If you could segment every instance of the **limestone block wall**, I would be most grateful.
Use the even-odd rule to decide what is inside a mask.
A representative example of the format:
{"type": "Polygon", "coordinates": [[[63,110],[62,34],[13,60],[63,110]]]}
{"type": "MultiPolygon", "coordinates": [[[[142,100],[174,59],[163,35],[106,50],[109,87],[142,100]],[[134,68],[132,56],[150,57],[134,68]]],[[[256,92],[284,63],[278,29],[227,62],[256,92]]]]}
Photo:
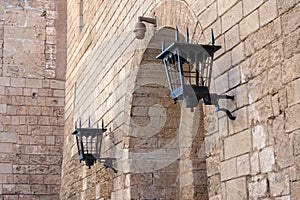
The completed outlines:
{"type": "Polygon", "coordinates": [[[299,23],[296,16],[299,15],[299,1],[264,0],[254,1],[243,0],[243,1],[234,0],[232,1],[213,1],[199,16],[200,21],[205,23],[202,28],[207,29],[214,27],[218,38],[216,43],[221,43],[223,47],[216,60],[214,73],[215,83],[215,90],[219,93],[227,93],[235,95],[235,102],[227,102],[222,105],[232,109],[237,117],[236,121],[231,121],[222,113],[216,114],[213,110],[206,109],[205,125],[206,133],[205,139],[209,182],[209,194],[212,199],[299,199],[299,157],[298,153],[299,143],[299,97],[297,93],[299,78],[299,23]],[[207,15],[211,11],[219,13],[207,21],[207,15]]]}
{"type": "Polygon", "coordinates": [[[66,80],[64,154],[62,173],[61,199],[229,199],[297,199],[299,188],[299,97],[296,92],[299,86],[299,24],[298,20],[299,8],[299,1],[267,0],[204,0],[183,1],[177,0],[129,1],[68,0],[68,51],[66,80]],[[234,112],[237,117],[236,121],[230,121],[222,112],[216,113],[214,107],[200,105],[193,114],[180,103],[173,105],[170,96],[162,64],[154,58],[160,50],[161,37],[165,37],[167,45],[172,41],[173,31],[177,24],[181,35],[185,35],[186,26],[190,27],[190,39],[208,44],[211,27],[215,30],[216,44],[223,45],[215,57],[213,84],[212,91],[235,95],[235,101],[220,101],[220,106],[225,107],[234,112]],[[115,159],[110,166],[116,169],[117,173],[98,162],[90,169],[78,161],[74,138],[71,134],[78,123],[83,127],[100,125],[102,120],[108,129],[103,138],[102,157],[115,159]],[[138,16],[157,16],[158,24],[156,28],[148,24],[145,40],[136,40],[132,31],[138,16]]]}
{"type": "Polygon", "coordinates": [[[64,97],[66,58],[66,5],[64,1],[23,1],[9,0],[0,2],[0,110],[0,199],[59,199],[59,195],[61,171],[64,118],[64,97]]]}

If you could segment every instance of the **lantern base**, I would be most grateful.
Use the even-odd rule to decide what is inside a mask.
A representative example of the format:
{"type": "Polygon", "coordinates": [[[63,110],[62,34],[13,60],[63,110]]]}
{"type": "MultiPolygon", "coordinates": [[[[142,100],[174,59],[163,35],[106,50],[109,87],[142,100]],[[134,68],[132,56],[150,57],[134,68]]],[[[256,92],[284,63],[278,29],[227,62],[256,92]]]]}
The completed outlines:
{"type": "Polygon", "coordinates": [[[92,166],[96,163],[97,159],[91,154],[84,154],[84,157],[85,158],[81,159],[85,161],[85,165],[89,167],[90,170],[91,167],[92,166]]]}
{"type": "Polygon", "coordinates": [[[185,107],[190,108],[191,108],[191,111],[193,111],[193,108],[198,106],[199,102],[200,99],[204,98],[208,98],[209,96],[209,91],[208,87],[204,86],[191,85],[189,86],[185,86],[184,90],[183,101],[185,107]]]}
{"type": "Polygon", "coordinates": [[[184,89],[183,100],[184,106],[191,109],[191,112],[193,112],[195,107],[197,107],[200,99],[203,99],[204,104],[207,105],[215,105],[216,107],[216,111],[222,111],[226,113],[228,117],[232,120],[236,120],[236,117],[232,115],[230,111],[224,108],[219,108],[219,100],[222,99],[227,99],[234,100],[234,96],[228,95],[219,95],[215,93],[209,93],[209,91],[208,87],[202,86],[192,85],[190,86],[185,86],[184,89]]]}

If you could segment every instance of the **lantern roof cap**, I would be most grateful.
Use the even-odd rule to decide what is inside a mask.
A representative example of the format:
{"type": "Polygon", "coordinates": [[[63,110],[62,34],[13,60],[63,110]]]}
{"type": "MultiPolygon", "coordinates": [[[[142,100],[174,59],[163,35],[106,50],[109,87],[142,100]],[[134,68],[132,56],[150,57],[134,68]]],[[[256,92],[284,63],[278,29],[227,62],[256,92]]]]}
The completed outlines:
{"type": "Polygon", "coordinates": [[[199,52],[203,51],[203,49],[210,55],[211,55],[215,52],[221,48],[221,46],[217,45],[201,44],[197,44],[182,42],[174,42],[164,50],[158,55],[155,57],[158,59],[162,59],[168,54],[171,52],[174,52],[178,47],[182,50],[186,51],[190,50],[189,51],[199,52]]]}
{"type": "Polygon", "coordinates": [[[90,135],[101,134],[107,130],[106,128],[76,128],[72,134],[73,135],[87,135],[85,136],[90,135]]]}

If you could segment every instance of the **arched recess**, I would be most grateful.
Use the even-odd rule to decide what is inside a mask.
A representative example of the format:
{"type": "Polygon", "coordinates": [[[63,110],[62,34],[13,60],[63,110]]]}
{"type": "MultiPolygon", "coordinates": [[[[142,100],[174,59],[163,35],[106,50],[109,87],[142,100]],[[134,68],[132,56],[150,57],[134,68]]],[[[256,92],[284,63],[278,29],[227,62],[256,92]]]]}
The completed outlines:
{"type": "MultiPolygon", "coordinates": [[[[150,199],[154,198],[177,199],[208,199],[207,179],[204,146],[204,132],[202,108],[201,105],[195,112],[191,113],[189,109],[184,108],[181,103],[173,104],[171,99],[164,67],[162,61],[155,58],[161,51],[161,41],[163,37],[167,46],[174,41],[174,28],[178,25],[180,33],[184,33],[187,26],[190,26],[192,40],[195,34],[202,32],[196,17],[183,1],[165,1],[155,7],[151,12],[157,16],[159,24],[158,30],[148,38],[149,42],[144,49],[139,49],[135,55],[136,59],[133,65],[133,69],[135,81],[131,91],[133,91],[127,101],[129,106],[128,111],[130,118],[128,125],[128,130],[125,137],[125,145],[128,150],[128,156],[129,164],[127,173],[130,178],[131,182],[130,190],[132,199],[150,199]],[[175,12],[174,16],[169,14],[175,12]]],[[[184,40],[184,34],[181,34],[179,39],[184,40]]]]}

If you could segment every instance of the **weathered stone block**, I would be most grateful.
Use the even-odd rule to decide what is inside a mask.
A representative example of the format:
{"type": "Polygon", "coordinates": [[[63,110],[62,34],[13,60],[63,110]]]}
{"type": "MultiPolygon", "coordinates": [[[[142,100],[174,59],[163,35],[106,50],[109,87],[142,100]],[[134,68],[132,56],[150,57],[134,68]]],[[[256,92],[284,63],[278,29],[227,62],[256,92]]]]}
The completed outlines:
{"type": "Polygon", "coordinates": [[[218,155],[210,157],[209,156],[206,160],[207,170],[207,176],[211,176],[216,174],[219,173],[220,173],[220,159],[218,155]]]}
{"type": "Polygon", "coordinates": [[[262,176],[256,176],[254,177],[253,177],[251,182],[248,183],[249,191],[249,199],[256,199],[260,197],[266,197],[267,195],[268,188],[267,183],[267,178],[266,178],[262,176]]]}
{"type": "Polygon", "coordinates": [[[21,87],[19,88],[24,87],[25,87],[25,79],[23,78],[11,78],[11,86],[14,87],[21,87]]]}
{"type": "Polygon", "coordinates": [[[232,59],[231,57],[232,61],[232,65],[234,66],[238,64],[244,59],[245,59],[244,43],[242,42],[239,43],[239,44],[232,49],[232,59]]]}
{"type": "Polygon", "coordinates": [[[279,96],[278,94],[274,94],[276,95],[272,96],[272,106],[273,114],[274,116],[278,116],[280,113],[279,100],[279,96]]]}
{"type": "Polygon", "coordinates": [[[249,130],[247,130],[242,132],[231,136],[227,138],[225,138],[224,143],[224,145],[225,159],[229,158],[249,152],[251,149],[251,135],[249,130]]]}
{"type": "Polygon", "coordinates": [[[229,52],[225,54],[221,57],[216,60],[215,61],[213,67],[214,65],[213,70],[213,77],[217,77],[222,74],[226,71],[227,71],[232,67],[231,52],[229,52]]]}
{"type": "Polygon", "coordinates": [[[219,15],[222,15],[224,13],[238,1],[236,0],[231,0],[227,1],[223,0],[219,0],[217,1],[218,3],[218,9],[219,15]]]}
{"type": "Polygon", "coordinates": [[[224,33],[233,26],[239,22],[242,18],[242,2],[239,2],[224,14],[221,19],[222,19],[222,32],[224,33]]]}
{"type": "Polygon", "coordinates": [[[221,138],[224,137],[228,136],[229,131],[228,130],[228,121],[227,117],[222,117],[224,118],[219,118],[219,134],[221,138]]]}
{"type": "Polygon", "coordinates": [[[208,179],[208,193],[210,197],[213,196],[217,195],[221,193],[220,186],[220,175],[216,175],[211,177],[208,179]]]}
{"type": "Polygon", "coordinates": [[[300,6],[299,4],[293,8],[288,12],[282,16],[282,29],[284,34],[288,34],[295,30],[298,26],[299,24],[299,20],[298,22],[297,17],[299,14],[300,10],[300,6]]]}
{"type": "Polygon", "coordinates": [[[246,155],[242,155],[236,158],[237,166],[237,175],[240,176],[246,175],[250,174],[250,161],[249,154],[244,154],[246,155]]]}
{"type": "Polygon", "coordinates": [[[12,173],[12,164],[8,163],[0,163],[0,173],[3,174],[8,174],[12,173]]]}
{"type": "Polygon", "coordinates": [[[266,84],[264,90],[263,88],[263,93],[266,94],[273,94],[277,93],[277,92],[281,87],[282,89],[282,78],[281,76],[282,70],[280,65],[278,65],[268,70],[268,76],[266,84]]]}
{"type": "Polygon", "coordinates": [[[211,155],[215,155],[219,153],[220,151],[221,140],[220,139],[218,133],[215,133],[211,135],[205,137],[205,152],[207,156],[211,155]]]}
{"type": "Polygon", "coordinates": [[[259,154],[260,168],[262,173],[264,173],[272,171],[274,167],[275,161],[274,150],[272,146],[264,148],[259,154]]]}
{"type": "MultiPolygon", "coordinates": [[[[246,38],[245,43],[245,52],[246,56],[249,56],[255,53],[258,53],[259,50],[262,49],[261,51],[267,51],[267,49],[266,48],[262,48],[271,42],[278,36],[281,34],[281,29],[278,29],[278,21],[274,21],[261,28],[254,34],[248,35],[250,36],[246,38]]],[[[268,54],[269,53],[265,54],[261,52],[258,54],[261,56],[267,56],[268,58],[268,54]]],[[[268,62],[260,62],[266,64],[267,64],[268,67],[268,62]]],[[[266,61],[265,59],[261,61],[266,61]]]]}
{"type": "Polygon", "coordinates": [[[296,105],[290,107],[286,109],[286,122],[285,120],[286,128],[286,132],[290,132],[292,131],[300,128],[300,104],[296,104],[296,105]]]}
{"type": "Polygon", "coordinates": [[[274,120],[273,127],[274,127],[275,139],[276,143],[275,144],[275,154],[277,163],[279,168],[283,169],[294,164],[294,159],[292,141],[292,135],[288,134],[284,132],[284,128],[277,128],[277,131],[276,129],[279,125],[283,126],[284,120],[284,119],[280,120],[274,120]]]}
{"type": "Polygon", "coordinates": [[[294,5],[298,3],[298,0],[292,0],[288,1],[282,0],[278,0],[277,2],[279,14],[285,13],[287,11],[294,6],[294,5]]]}
{"type": "Polygon", "coordinates": [[[246,179],[245,177],[241,177],[243,178],[239,178],[231,180],[226,182],[226,185],[227,199],[245,199],[247,198],[247,194],[246,179]]]}
{"type": "Polygon", "coordinates": [[[287,85],[287,93],[290,95],[287,95],[287,101],[289,106],[291,106],[295,104],[300,102],[300,92],[299,94],[300,88],[300,79],[297,79],[291,82],[287,85]]]}
{"type": "Polygon", "coordinates": [[[259,8],[260,18],[260,22],[261,26],[262,26],[268,23],[276,18],[278,14],[277,9],[277,5],[276,1],[272,0],[270,0],[266,2],[259,8]]]}
{"type": "Polygon", "coordinates": [[[240,39],[239,34],[239,30],[238,25],[235,25],[235,26],[228,30],[225,34],[225,47],[226,51],[230,50],[231,49],[239,43],[240,39]]]}
{"type": "Polygon", "coordinates": [[[258,152],[254,152],[250,153],[250,160],[251,174],[254,175],[258,174],[260,171],[259,160],[259,156],[258,152]]]}
{"type": "Polygon", "coordinates": [[[10,86],[10,81],[12,80],[8,77],[0,77],[0,82],[1,86],[10,86]]]}
{"type": "Polygon", "coordinates": [[[268,178],[270,186],[270,192],[272,196],[275,196],[288,195],[290,190],[289,183],[289,178],[288,174],[287,174],[283,172],[279,172],[277,173],[270,173],[268,174],[268,178]]]}
{"type": "Polygon", "coordinates": [[[0,113],[6,113],[7,111],[7,104],[0,104],[0,113]]]}
{"type": "Polygon", "coordinates": [[[240,84],[241,80],[240,72],[240,68],[241,67],[237,66],[233,68],[229,71],[228,76],[229,74],[229,88],[232,88],[240,84]]]}
{"type": "Polygon", "coordinates": [[[295,156],[300,155],[300,131],[298,130],[294,132],[293,147],[294,145],[294,154],[295,156]]]}
{"type": "Polygon", "coordinates": [[[25,84],[27,88],[42,88],[42,80],[40,79],[26,79],[26,84],[25,84]]]}
{"type": "Polygon", "coordinates": [[[295,181],[297,182],[292,182],[291,185],[291,200],[297,200],[299,197],[300,185],[300,181],[295,181]]]}
{"type": "Polygon", "coordinates": [[[216,92],[218,93],[222,93],[226,92],[229,88],[229,85],[228,74],[226,73],[222,75],[216,78],[215,77],[215,82],[216,92]]]}
{"type": "Polygon", "coordinates": [[[266,84],[267,84],[267,73],[262,73],[262,74],[249,81],[248,85],[249,97],[249,103],[251,104],[256,101],[262,98],[265,92],[264,92],[266,84]]]}
{"type": "Polygon", "coordinates": [[[236,118],[239,118],[239,120],[233,120],[235,121],[230,120],[229,123],[229,135],[231,135],[244,130],[248,128],[249,127],[248,122],[248,107],[244,107],[234,112],[234,115],[238,117],[236,118]]]}
{"type": "Polygon", "coordinates": [[[236,89],[236,94],[239,94],[235,96],[235,97],[237,104],[237,108],[240,108],[246,105],[248,105],[249,100],[248,99],[248,85],[246,84],[245,84],[238,86],[236,89]]]}
{"type": "Polygon", "coordinates": [[[260,122],[264,122],[268,120],[267,119],[273,115],[272,108],[271,96],[266,96],[261,100],[253,104],[248,107],[248,114],[249,124],[256,124],[260,122]]]}
{"type": "MultiPolygon", "coordinates": [[[[297,56],[295,57],[296,64],[299,58],[299,51],[298,51],[300,44],[298,41],[300,30],[298,29],[293,32],[292,32],[287,36],[284,39],[283,48],[284,56],[285,58],[289,58],[293,56],[297,56]],[[295,50],[296,48],[296,52],[295,50]]],[[[295,63],[289,63],[291,61],[287,60],[288,64],[292,64],[291,65],[288,69],[285,70],[291,70],[291,68],[295,68],[295,71],[293,72],[299,72],[299,66],[297,69],[297,66],[299,65],[293,66],[295,63]]],[[[298,75],[299,78],[299,73],[298,74],[290,73],[290,76],[293,76],[298,75]]],[[[287,74],[289,74],[289,71],[287,71],[287,74]]]]}
{"type": "Polygon", "coordinates": [[[9,153],[7,154],[12,153],[14,152],[13,144],[11,143],[3,143],[1,142],[0,148],[0,152],[3,153],[9,153]]]}
{"type": "Polygon", "coordinates": [[[201,21],[201,25],[204,29],[205,28],[207,27],[217,19],[217,4],[216,2],[212,4],[201,14],[200,13],[199,20],[201,21]]]}
{"type": "Polygon", "coordinates": [[[257,125],[252,128],[252,136],[253,142],[252,140],[253,145],[253,149],[255,150],[259,150],[265,147],[267,142],[267,132],[266,128],[262,125],[257,125]]]}
{"type": "Polygon", "coordinates": [[[233,159],[226,160],[222,162],[221,163],[220,167],[221,173],[221,181],[227,180],[233,178],[237,176],[236,162],[236,158],[231,158],[233,159]]]}
{"type": "MultiPolygon", "coordinates": [[[[240,36],[242,40],[246,38],[247,36],[256,31],[259,29],[259,20],[258,11],[256,11],[250,14],[250,15],[246,17],[240,22],[239,26],[239,30],[240,36]]],[[[252,0],[251,2],[253,2],[252,0]]]]}
{"type": "Polygon", "coordinates": [[[259,7],[263,2],[263,0],[243,0],[243,4],[244,16],[248,15],[250,13],[259,7]]]}
{"type": "Polygon", "coordinates": [[[10,195],[11,195],[15,194],[16,190],[15,191],[16,187],[16,184],[3,184],[2,188],[3,194],[10,195]]]}

